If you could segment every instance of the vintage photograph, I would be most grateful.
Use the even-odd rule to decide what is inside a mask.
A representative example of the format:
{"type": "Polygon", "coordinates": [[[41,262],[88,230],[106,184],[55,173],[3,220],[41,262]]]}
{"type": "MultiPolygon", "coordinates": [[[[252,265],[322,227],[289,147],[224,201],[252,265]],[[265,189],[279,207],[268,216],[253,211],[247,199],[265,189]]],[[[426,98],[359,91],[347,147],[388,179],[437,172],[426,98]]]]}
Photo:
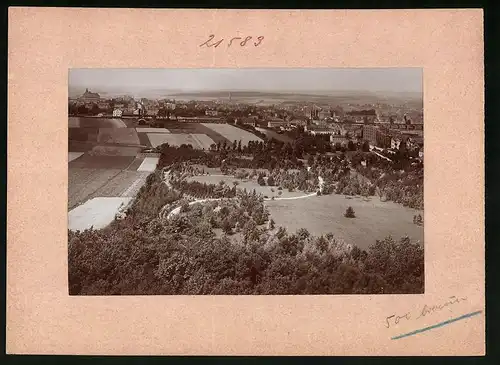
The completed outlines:
{"type": "Polygon", "coordinates": [[[262,295],[413,294],[424,293],[424,159],[423,72],[421,68],[275,68],[263,69],[69,69],[68,84],[68,271],[69,295],[262,295]]]}

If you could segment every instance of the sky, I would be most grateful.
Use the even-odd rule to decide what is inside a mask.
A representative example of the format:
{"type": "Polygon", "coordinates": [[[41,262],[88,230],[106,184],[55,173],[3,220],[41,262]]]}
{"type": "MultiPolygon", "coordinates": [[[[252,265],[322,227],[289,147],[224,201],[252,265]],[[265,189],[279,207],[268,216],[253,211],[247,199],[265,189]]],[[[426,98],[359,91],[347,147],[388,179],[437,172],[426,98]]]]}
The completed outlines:
{"type": "Polygon", "coordinates": [[[258,91],[351,91],[422,92],[422,68],[414,68],[304,68],[298,69],[282,68],[254,69],[212,69],[71,69],[69,73],[69,89],[79,88],[88,88],[95,91],[119,90],[125,92],[132,92],[136,90],[156,90],[197,91],[235,90],[258,91]]]}

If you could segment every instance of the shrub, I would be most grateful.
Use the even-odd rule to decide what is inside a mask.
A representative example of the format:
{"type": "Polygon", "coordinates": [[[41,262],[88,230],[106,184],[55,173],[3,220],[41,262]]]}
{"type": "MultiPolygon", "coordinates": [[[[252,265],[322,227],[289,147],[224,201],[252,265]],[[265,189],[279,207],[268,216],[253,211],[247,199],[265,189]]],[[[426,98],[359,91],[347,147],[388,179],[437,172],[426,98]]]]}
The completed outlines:
{"type": "Polygon", "coordinates": [[[350,205],[346,210],[346,211],[344,215],[345,217],[350,218],[355,218],[355,214],[354,210],[350,205]]]}

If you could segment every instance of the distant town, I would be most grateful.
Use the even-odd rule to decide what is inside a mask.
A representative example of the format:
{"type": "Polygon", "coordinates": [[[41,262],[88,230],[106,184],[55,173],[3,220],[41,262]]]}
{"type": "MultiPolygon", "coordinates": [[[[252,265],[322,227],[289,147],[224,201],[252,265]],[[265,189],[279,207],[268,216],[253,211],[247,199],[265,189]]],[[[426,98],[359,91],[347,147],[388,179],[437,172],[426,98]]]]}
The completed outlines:
{"type": "Polygon", "coordinates": [[[233,98],[231,92],[214,100],[192,100],[188,101],[169,99],[135,98],[128,95],[110,98],[101,97],[99,93],[86,89],[83,94],[75,98],[69,98],[68,112],[70,117],[88,117],[132,119],[139,125],[147,125],[151,127],[166,127],[170,121],[190,123],[227,123],[258,133],[269,131],[279,134],[295,136],[301,133],[317,136],[327,136],[334,150],[355,150],[361,148],[364,142],[368,142],[370,149],[383,154],[384,158],[390,158],[398,149],[405,147],[413,157],[423,159],[423,109],[401,104],[387,104],[383,103],[334,105],[320,104],[309,101],[285,101],[275,104],[257,105],[251,102],[243,102],[241,97],[233,98]]]}

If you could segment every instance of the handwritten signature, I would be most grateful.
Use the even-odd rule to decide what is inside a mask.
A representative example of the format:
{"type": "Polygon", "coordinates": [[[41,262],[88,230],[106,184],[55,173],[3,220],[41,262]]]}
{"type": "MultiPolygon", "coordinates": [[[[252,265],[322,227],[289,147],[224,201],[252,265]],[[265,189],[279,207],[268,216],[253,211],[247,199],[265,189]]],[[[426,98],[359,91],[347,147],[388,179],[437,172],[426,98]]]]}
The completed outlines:
{"type": "Polygon", "coordinates": [[[394,314],[386,318],[385,328],[391,328],[389,327],[399,324],[403,320],[411,320],[412,318],[417,319],[433,314],[453,305],[467,300],[467,297],[459,298],[455,296],[450,296],[448,300],[443,303],[435,305],[430,306],[426,304],[424,306],[421,310],[417,312],[417,316],[413,317],[411,311],[401,315],[394,314]]]}
{"type": "MultiPolygon", "coordinates": [[[[261,36],[256,37],[256,41],[250,42],[253,38],[252,36],[246,36],[245,38],[241,37],[234,37],[228,40],[227,47],[229,48],[233,45],[239,45],[240,47],[244,47],[248,44],[253,44],[255,48],[261,44],[265,37],[261,36]]],[[[198,46],[203,48],[204,46],[208,48],[212,47],[216,48],[221,45],[224,40],[223,38],[214,42],[215,34],[210,34],[208,40],[198,46]]]]}

